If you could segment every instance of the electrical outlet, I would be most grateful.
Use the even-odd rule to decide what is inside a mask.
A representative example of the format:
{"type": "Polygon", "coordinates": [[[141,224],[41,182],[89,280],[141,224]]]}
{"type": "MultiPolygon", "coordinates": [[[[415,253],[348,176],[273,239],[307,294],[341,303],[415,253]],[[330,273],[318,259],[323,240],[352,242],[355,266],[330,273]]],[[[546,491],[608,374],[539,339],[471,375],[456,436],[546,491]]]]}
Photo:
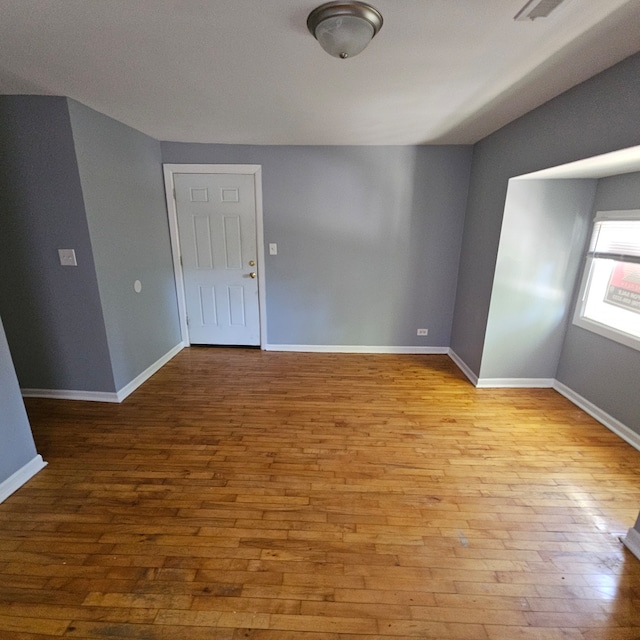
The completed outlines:
{"type": "Polygon", "coordinates": [[[428,335],[428,329],[424,328],[418,328],[417,331],[417,335],[420,336],[424,336],[428,335]]]}

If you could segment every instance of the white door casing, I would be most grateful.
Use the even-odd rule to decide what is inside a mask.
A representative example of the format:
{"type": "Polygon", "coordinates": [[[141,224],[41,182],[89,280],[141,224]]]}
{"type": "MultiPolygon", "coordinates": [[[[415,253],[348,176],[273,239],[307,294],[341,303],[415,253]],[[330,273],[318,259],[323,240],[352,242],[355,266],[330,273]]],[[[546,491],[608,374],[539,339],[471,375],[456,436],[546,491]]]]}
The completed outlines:
{"type": "Polygon", "coordinates": [[[184,165],[166,164],[164,168],[166,192],[180,321],[184,343],[250,345],[262,345],[266,339],[266,315],[264,301],[264,250],[262,216],[261,169],[260,165],[184,165]]]}

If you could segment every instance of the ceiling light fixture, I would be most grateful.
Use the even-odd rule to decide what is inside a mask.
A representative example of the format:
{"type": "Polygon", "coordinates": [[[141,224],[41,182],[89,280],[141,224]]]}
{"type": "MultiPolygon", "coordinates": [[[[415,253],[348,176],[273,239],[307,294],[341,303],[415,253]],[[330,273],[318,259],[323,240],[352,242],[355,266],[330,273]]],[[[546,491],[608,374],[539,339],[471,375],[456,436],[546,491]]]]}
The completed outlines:
{"type": "Polygon", "coordinates": [[[323,4],[312,11],[308,16],[307,25],[310,32],[318,41],[323,49],[332,56],[344,59],[350,58],[363,51],[382,26],[383,18],[379,11],[366,3],[354,1],[349,2],[335,1],[323,4]]]}

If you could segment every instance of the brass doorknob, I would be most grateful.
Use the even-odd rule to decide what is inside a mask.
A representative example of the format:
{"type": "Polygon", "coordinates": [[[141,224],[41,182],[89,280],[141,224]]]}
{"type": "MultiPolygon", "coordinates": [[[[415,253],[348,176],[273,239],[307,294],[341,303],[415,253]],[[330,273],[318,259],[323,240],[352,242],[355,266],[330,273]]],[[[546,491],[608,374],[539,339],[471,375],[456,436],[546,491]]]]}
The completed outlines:
{"type": "Polygon", "coordinates": [[[250,278],[255,279],[256,277],[256,273],[254,272],[250,272],[249,275],[250,278]]]}
{"type": "Polygon", "coordinates": [[[249,266],[253,267],[254,265],[255,267],[255,262],[254,260],[250,260],[249,262],[249,266]]]}

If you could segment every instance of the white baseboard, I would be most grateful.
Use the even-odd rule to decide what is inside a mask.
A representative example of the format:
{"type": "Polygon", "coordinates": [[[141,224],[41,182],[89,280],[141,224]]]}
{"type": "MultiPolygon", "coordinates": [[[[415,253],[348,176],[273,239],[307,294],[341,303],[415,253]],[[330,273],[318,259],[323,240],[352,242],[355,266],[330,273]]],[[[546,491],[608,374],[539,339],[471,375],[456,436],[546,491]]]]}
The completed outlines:
{"type": "Polygon", "coordinates": [[[479,378],[476,384],[476,388],[553,388],[556,379],[532,378],[479,378]]]}
{"type": "Polygon", "coordinates": [[[562,383],[556,380],[553,386],[554,389],[584,411],[635,448],[640,450],[640,435],[615,418],[586,399],[562,383]]]}
{"type": "Polygon", "coordinates": [[[183,349],[185,345],[181,342],[164,355],[124,387],[116,392],[108,392],[73,390],[43,389],[21,389],[22,396],[27,397],[85,401],[90,401],[114,403],[120,403],[183,349]]]}
{"type": "Polygon", "coordinates": [[[475,374],[465,362],[451,349],[449,349],[448,354],[452,360],[458,367],[461,371],[469,380],[476,387],[478,383],[478,378],[475,374]]]}
{"type": "Polygon", "coordinates": [[[86,401],[107,402],[116,403],[120,402],[117,393],[113,392],[101,392],[93,391],[71,390],[45,389],[37,389],[23,388],[21,391],[23,397],[59,399],[68,400],[86,401]]]}
{"type": "Polygon", "coordinates": [[[640,560],[640,532],[634,528],[630,528],[626,536],[623,540],[623,544],[640,560]]]}
{"type": "Polygon", "coordinates": [[[5,500],[22,486],[43,468],[48,464],[43,460],[41,455],[36,455],[35,457],[4,481],[0,485],[0,504],[5,500]]]}
{"type": "Polygon", "coordinates": [[[552,378],[547,379],[541,378],[479,378],[461,358],[451,349],[449,349],[449,356],[471,383],[478,388],[553,388],[556,381],[552,378]]]}
{"type": "Polygon", "coordinates": [[[121,402],[140,386],[183,349],[186,347],[183,341],[174,347],[168,352],[145,370],[124,387],[117,392],[117,402],[121,402]]]}
{"type": "Polygon", "coordinates": [[[450,350],[446,347],[393,346],[374,346],[352,345],[305,345],[283,344],[266,344],[263,349],[267,351],[299,352],[337,353],[390,354],[447,354],[450,350]]]}

